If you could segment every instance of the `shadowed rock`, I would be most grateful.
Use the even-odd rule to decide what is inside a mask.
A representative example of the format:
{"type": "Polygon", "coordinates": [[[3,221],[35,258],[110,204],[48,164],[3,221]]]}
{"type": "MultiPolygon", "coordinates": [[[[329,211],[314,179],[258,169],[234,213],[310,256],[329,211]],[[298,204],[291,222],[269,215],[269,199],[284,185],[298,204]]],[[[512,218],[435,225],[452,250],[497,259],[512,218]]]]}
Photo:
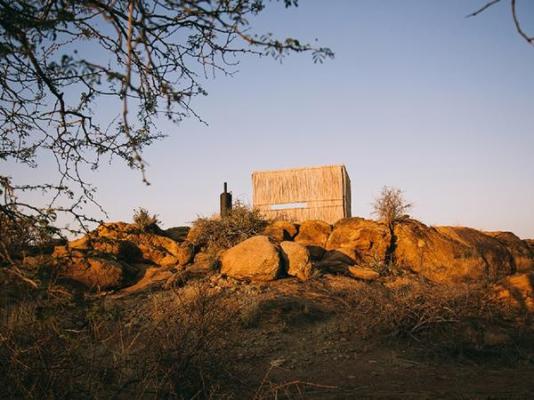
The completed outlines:
{"type": "Polygon", "coordinates": [[[288,221],[280,220],[276,220],[269,224],[264,230],[263,235],[269,236],[276,241],[279,242],[292,240],[297,234],[298,230],[298,226],[288,221]]]}
{"type": "Polygon", "coordinates": [[[286,269],[287,274],[298,278],[301,280],[306,280],[311,278],[313,273],[313,269],[310,258],[309,252],[306,247],[298,243],[287,241],[283,241],[280,245],[281,249],[281,253],[286,269]]]}
{"type": "Polygon", "coordinates": [[[516,272],[526,272],[534,269],[534,253],[531,249],[527,241],[522,240],[511,232],[484,232],[488,235],[496,239],[508,249],[513,259],[516,272]]]}

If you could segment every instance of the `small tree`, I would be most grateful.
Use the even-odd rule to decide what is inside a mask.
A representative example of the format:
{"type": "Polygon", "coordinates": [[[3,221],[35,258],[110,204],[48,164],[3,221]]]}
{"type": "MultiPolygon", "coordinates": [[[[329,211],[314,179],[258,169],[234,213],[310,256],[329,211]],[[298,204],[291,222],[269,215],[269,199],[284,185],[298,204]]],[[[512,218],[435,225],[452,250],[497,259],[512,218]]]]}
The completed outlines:
{"type": "Polygon", "coordinates": [[[395,223],[407,217],[406,212],[412,207],[412,203],[407,203],[403,196],[403,193],[400,189],[392,187],[384,186],[379,197],[378,197],[373,204],[374,209],[373,213],[392,230],[395,223]]]}

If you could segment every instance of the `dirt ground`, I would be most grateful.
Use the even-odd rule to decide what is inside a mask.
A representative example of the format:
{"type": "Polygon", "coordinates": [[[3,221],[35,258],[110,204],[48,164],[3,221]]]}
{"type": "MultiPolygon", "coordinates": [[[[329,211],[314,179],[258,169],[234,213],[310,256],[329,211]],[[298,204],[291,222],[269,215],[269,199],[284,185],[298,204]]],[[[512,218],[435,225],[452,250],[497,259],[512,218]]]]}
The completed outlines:
{"type": "MultiPolygon", "coordinates": [[[[394,334],[380,334],[372,329],[361,329],[363,324],[369,323],[367,316],[351,312],[351,294],[359,290],[378,291],[385,283],[366,283],[343,277],[330,276],[308,282],[287,279],[268,283],[245,283],[217,278],[212,281],[212,286],[240,305],[240,312],[233,317],[241,320],[228,370],[218,392],[222,398],[277,399],[532,399],[534,394],[534,359],[531,345],[506,339],[487,344],[469,340],[451,347],[431,337],[419,336],[407,337],[394,334]]],[[[149,295],[159,297],[158,304],[163,307],[167,298],[164,291],[149,295]]],[[[457,329],[465,329],[459,324],[457,329]]]]}

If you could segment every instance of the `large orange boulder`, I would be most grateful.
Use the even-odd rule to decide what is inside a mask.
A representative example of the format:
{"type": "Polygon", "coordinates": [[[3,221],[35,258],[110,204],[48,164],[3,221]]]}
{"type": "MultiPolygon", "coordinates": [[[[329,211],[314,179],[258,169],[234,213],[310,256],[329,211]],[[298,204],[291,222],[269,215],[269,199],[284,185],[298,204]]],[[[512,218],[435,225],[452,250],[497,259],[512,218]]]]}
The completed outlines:
{"type": "Polygon", "coordinates": [[[384,224],[373,221],[355,217],[351,218],[342,219],[335,224],[332,232],[327,240],[326,247],[330,254],[342,253],[355,263],[362,265],[381,263],[385,261],[387,252],[391,242],[391,236],[388,227],[384,224]]]}
{"type": "Polygon", "coordinates": [[[221,268],[221,273],[237,279],[248,279],[258,281],[269,281],[277,279],[280,275],[281,271],[281,260],[277,246],[274,245],[267,236],[259,235],[250,238],[225,251],[220,258],[221,268]]]}
{"type": "Polygon", "coordinates": [[[316,260],[322,258],[326,244],[332,230],[331,225],[323,221],[317,220],[309,220],[303,222],[300,226],[297,236],[294,239],[294,241],[308,247],[311,257],[316,260]]]}
{"type": "Polygon", "coordinates": [[[182,265],[189,263],[194,257],[192,244],[188,242],[178,243],[168,237],[146,232],[140,231],[134,224],[117,223],[110,223],[101,225],[97,231],[97,236],[105,238],[112,239],[127,240],[135,244],[140,250],[144,259],[161,266],[182,265]]]}
{"type": "Polygon", "coordinates": [[[474,230],[468,230],[467,228],[443,227],[436,228],[427,226],[415,220],[406,220],[395,225],[394,232],[396,237],[395,260],[398,265],[411,270],[435,282],[486,281],[491,281],[510,273],[512,269],[509,254],[497,240],[474,230]]]}
{"type": "Polygon", "coordinates": [[[281,249],[281,253],[285,266],[287,274],[298,278],[301,280],[307,280],[311,278],[313,274],[313,269],[308,249],[304,246],[298,243],[289,241],[283,241],[280,245],[281,249]]]}
{"type": "Polygon", "coordinates": [[[534,251],[532,251],[527,241],[521,239],[511,232],[486,232],[486,234],[498,240],[511,254],[515,267],[515,272],[526,272],[534,269],[534,251]]]}
{"type": "Polygon", "coordinates": [[[487,280],[494,281],[511,274],[515,272],[514,260],[510,252],[499,240],[473,228],[463,227],[444,227],[437,227],[438,231],[444,235],[470,248],[474,251],[474,255],[480,257],[484,262],[486,269],[484,274],[487,280]]]}

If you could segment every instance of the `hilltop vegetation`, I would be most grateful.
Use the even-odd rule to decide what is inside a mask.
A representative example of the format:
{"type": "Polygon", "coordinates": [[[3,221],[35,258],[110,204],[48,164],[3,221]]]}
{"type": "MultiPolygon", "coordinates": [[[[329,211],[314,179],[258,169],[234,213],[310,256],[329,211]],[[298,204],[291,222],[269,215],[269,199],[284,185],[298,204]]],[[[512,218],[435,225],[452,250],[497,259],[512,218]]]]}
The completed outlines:
{"type": "Polygon", "coordinates": [[[160,228],[156,217],[140,209],[136,223],[109,222],[80,238],[66,243],[22,250],[12,255],[28,282],[0,270],[1,286],[0,307],[0,381],[6,398],[284,398],[407,397],[526,398],[532,390],[533,355],[534,253],[531,243],[508,232],[484,232],[462,227],[429,227],[413,219],[401,218],[392,228],[385,223],[358,218],[342,219],[332,226],[321,221],[267,221],[255,212],[239,206],[229,218],[199,219],[192,227],[160,228]]]}

